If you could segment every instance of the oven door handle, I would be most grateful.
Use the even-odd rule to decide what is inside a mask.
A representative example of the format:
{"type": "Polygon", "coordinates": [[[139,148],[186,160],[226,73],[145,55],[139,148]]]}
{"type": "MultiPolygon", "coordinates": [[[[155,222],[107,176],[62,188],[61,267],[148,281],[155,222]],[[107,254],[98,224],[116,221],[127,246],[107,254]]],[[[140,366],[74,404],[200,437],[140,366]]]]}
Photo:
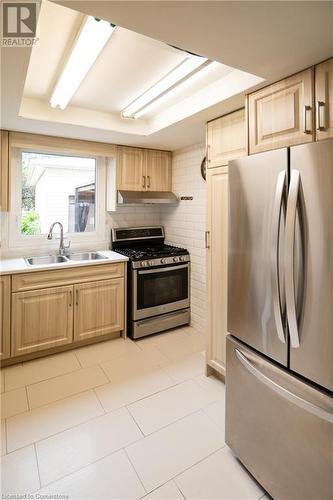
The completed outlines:
{"type": "Polygon", "coordinates": [[[138,270],[138,274],[140,275],[147,274],[151,274],[156,273],[165,272],[182,269],[190,267],[189,266],[188,262],[187,264],[169,267],[163,268],[158,268],[147,270],[138,270]]]}

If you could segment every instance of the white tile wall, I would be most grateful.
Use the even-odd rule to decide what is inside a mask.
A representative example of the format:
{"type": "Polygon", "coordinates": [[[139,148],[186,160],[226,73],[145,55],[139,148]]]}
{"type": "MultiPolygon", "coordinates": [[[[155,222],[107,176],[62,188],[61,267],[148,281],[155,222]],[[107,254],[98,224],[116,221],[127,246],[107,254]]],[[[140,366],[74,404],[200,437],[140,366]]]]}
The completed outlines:
{"type": "Polygon", "coordinates": [[[166,243],[185,247],[189,250],[191,257],[191,295],[192,325],[199,329],[204,329],[206,325],[206,264],[204,234],[206,221],[206,184],[201,177],[200,168],[201,162],[205,154],[205,144],[198,144],[173,153],[172,171],[173,181],[173,192],[178,196],[193,196],[193,201],[180,201],[177,206],[118,206],[117,212],[109,213],[107,217],[108,228],[125,226],[154,225],[164,225],[166,232],[166,243]]]}
{"type": "Polygon", "coordinates": [[[107,224],[110,229],[114,227],[128,227],[132,226],[134,227],[142,225],[142,226],[157,225],[161,225],[160,212],[160,205],[129,206],[128,206],[118,206],[116,212],[109,212],[107,215],[107,224]]]}
{"type": "Polygon", "coordinates": [[[167,243],[186,247],[189,251],[191,256],[191,298],[192,324],[195,328],[202,329],[206,328],[206,257],[204,235],[206,223],[206,182],[201,178],[200,168],[201,162],[205,154],[205,148],[203,144],[199,144],[174,152],[172,165],[173,191],[177,196],[193,196],[193,201],[180,201],[177,206],[161,206],[160,211],[161,223],[165,226],[167,243]]]}

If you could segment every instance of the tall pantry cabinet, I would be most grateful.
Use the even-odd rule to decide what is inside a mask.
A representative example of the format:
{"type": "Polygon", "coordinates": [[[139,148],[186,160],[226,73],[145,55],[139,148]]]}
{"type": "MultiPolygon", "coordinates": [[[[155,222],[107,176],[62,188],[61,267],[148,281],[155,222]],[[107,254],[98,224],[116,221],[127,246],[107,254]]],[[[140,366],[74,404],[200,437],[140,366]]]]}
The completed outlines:
{"type": "Polygon", "coordinates": [[[228,161],[247,155],[246,142],[245,110],[241,109],[210,122],[207,125],[207,211],[206,238],[207,260],[208,327],[208,339],[206,363],[208,375],[214,371],[223,376],[225,375],[225,343],[227,332],[227,277],[228,267],[227,263],[228,251],[228,161]]]}

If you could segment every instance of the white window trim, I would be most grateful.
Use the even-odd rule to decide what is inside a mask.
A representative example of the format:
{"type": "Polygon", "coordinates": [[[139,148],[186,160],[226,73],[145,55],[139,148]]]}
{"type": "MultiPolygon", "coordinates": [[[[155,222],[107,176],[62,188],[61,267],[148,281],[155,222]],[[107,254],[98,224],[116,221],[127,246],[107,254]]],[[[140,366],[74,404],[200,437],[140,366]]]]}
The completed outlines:
{"type": "MultiPolygon", "coordinates": [[[[9,220],[8,249],[13,251],[24,250],[24,254],[29,254],[33,251],[44,252],[50,253],[56,251],[59,246],[59,241],[56,236],[51,241],[47,240],[47,234],[23,236],[20,231],[21,211],[22,202],[21,197],[22,176],[21,163],[21,156],[22,152],[36,152],[44,154],[50,154],[50,152],[39,147],[13,147],[11,150],[11,204],[9,220]]],[[[55,154],[88,157],[96,160],[96,195],[95,218],[95,231],[84,233],[65,233],[66,244],[70,241],[73,248],[84,248],[88,246],[92,249],[106,247],[108,243],[106,231],[106,166],[108,159],[105,157],[94,155],[90,155],[84,152],[81,154],[59,149],[55,154]]]]}

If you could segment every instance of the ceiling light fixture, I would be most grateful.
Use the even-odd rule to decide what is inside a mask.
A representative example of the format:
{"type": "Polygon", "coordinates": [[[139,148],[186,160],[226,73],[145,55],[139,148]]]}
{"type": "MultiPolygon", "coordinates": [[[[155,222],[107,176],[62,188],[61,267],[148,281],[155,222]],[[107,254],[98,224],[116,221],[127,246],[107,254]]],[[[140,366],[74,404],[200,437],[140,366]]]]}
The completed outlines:
{"type": "Polygon", "coordinates": [[[215,67],[218,63],[199,56],[191,56],[186,59],[149,89],[127,106],[122,112],[122,118],[138,118],[148,112],[153,107],[169,96],[194,80],[202,76],[215,67]]]}
{"type": "Polygon", "coordinates": [[[50,101],[50,105],[54,108],[58,106],[62,109],[65,109],[68,103],[77,90],[90,69],[111,36],[115,29],[115,26],[105,21],[96,19],[90,16],[85,19],[78,34],[66,63],[52,94],[50,101]]]}

